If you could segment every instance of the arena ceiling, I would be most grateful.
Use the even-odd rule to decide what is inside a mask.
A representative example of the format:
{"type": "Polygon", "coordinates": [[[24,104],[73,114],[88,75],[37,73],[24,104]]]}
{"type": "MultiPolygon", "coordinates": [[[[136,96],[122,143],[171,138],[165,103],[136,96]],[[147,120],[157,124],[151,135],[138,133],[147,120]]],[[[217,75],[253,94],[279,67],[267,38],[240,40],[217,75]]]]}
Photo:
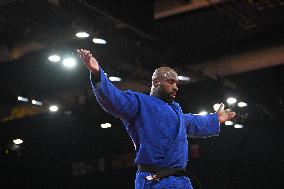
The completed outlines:
{"type": "MultiPolygon", "coordinates": [[[[277,1],[215,0],[175,0],[137,1],[126,0],[120,1],[103,0],[97,1],[81,0],[7,0],[0,3],[0,59],[1,97],[2,115],[7,114],[16,103],[15,98],[20,95],[46,102],[62,101],[66,104],[70,104],[89,88],[88,81],[88,72],[80,63],[75,70],[66,70],[60,65],[51,64],[47,58],[52,53],[57,53],[63,56],[74,55],[75,49],[80,48],[90,49],[95,54],[104,70],[111,75],[122,76],[123,82],[116,84],[123,89],[132,89],[145,92],[149,90],[151,74],[155,68],[164,65],[172,66],[182,74],[190,77],[192,82],[204,80],[216,80],[247,72],[251,73],[253,79],[253,71],[260,69],[266,74],[266,68],[278,66],[283,69],[284,57],[284,4],[282,0],[277,1]],[[104,45],[92,43],[91,39],[77,39],[74,33],[85,30],[92,36],[106,39],[108,43],[104,45]]],[[[269,70],[267,77],[272,76],[269,70]]]]}

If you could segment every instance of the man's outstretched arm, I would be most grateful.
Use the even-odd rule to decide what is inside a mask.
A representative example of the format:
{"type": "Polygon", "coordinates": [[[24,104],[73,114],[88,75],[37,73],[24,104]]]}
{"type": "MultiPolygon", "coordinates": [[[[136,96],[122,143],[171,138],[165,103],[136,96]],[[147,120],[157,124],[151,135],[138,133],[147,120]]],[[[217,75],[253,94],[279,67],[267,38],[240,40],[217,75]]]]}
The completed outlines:
{"type": "Polygon", "coordinates": [[[103,108],[106,111],[117,117],[127,120],[129,120],[135,116],[138,108],[138,102],[135,96],[132,92],[124,92],[115,87],[109,80],[106,76],[96,60],[89,51],[81,49],[82,50],[77,50],[78,55],[82,60],[87,68],[91,71],[91,82],[93,90],[97,100],[103,108]]]}
{"type": "Polygon", "coordinates": [[[184,114],[185,123],[187,127],[187,134],[192,137],[202,137],[215,136],[219,134],[220,130],[220,123],[223,123],[232,119],[236,116],[236,113],[231,111],[228,109],[224,110],[224,104],[221,103],[219,108],[216,113],[204,115],[192,114],[184,114]]]}

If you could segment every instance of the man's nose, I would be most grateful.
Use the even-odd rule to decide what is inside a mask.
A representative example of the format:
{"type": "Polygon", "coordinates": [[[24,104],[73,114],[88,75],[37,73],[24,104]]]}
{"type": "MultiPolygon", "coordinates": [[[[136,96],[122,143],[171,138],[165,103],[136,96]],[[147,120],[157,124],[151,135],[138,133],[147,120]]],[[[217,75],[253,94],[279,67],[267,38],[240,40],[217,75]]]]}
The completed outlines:
{"type": "Polygon", "coordinates": [[[177,85],[174,85],[173,88],[174,91],[178,91],[178,89],[177,85]]]}

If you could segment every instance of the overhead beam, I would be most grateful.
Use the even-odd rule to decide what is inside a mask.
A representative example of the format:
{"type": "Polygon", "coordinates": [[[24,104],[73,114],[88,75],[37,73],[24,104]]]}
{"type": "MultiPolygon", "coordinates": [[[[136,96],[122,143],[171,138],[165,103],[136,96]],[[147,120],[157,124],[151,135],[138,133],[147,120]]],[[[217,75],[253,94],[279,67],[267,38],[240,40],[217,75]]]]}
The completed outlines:
{"type": "Polygon", "coordinates": [[[134,81],[130,81],[126,82],[122,82],[117,84],[117,88],[118,87],[122,90],[130,90],[142,92],[150,92],[150,87],[144,84],[134,81]]]}
{"type": "Polygon", "coordinates": [[[51,3],[52,3],[57,6],[59,7],[60,5],[60,0],[46,0],[51,3]]]}
{"type": "Polygon", "coordinates": [[[167,17],[186,12],[203,8],[212,6],[214,4],[223,2],[225,0],[191,0],[190,2],[173,0],[159,0],[155,2],[154,11],[154,19],[156,20],[167,17]]]}
{"type": "Polygon", "coordinates": [[[26,54],[35,51],[40,50],[46,47],[43,46],[43,45],[37,42],[26,42],[28,43],[19,44],[14,47],[11,49],[5,46],[0,46],[0,63],[3,62],[11,61],[16,60],[20,58],[26,54]]]}
{"type": "Polygon", "coordinates": [[[223,58],[213,61],[186,66],[186,68],[189,72],[193,71],[202,75],[215,79],[231,75],[243,73],[256,70],[284,64],[284,45],[274,47],[241,54],[227,57],[223,58]]]}

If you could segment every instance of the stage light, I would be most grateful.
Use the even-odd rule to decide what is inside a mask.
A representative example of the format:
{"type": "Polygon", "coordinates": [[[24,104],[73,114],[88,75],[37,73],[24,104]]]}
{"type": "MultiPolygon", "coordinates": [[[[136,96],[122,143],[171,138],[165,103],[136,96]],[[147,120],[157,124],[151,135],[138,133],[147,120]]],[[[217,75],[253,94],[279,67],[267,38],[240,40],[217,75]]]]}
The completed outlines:
{"type": "Polygon", "coordinates": [[[32,104],[41,106],[42,104],[43,103],[35,100],[32,100],[32,104]]]}
{"type": "Polygon", "coordinates": [[[49,108],[49,109],[51,112],[55,112],[59,110],[57,109],[59,109],[57,105],[51,105],[49,108]]]}
{"type": "Polygon", "coordinates": [[[190,81],[190,78],[186,76],[178,76],[178,80],[183,81],[190,81]]]}
{"type": "Polygon", "coordinates": [[[231,121],[227,121],[226,120],[225,125],[233,125],[233,122],[231,121]]]}
{"type": "Polygon", "coordinates": [[[79,38],[85,38],[89,37],[89,34],[85,32],[79,32],[75,34],[77,35],[76,36],[79,38]]]}
{"type": "Polygon", "coordinates": [[[217,103],[213,105],[213,109],[216,111],[219,109],[220,105],[221,104],[217,104],[217,103]]]}
{"type": "Polygon", "coordinates": [[[123,80],[119,77],[111,76],[110,75],[109,80],[115,82],[119,82],[123,80]]]}
{"type": "Polygon", "coordinates": [[[76,62],[74,58],[67,58],[63,60],[63,65],[69,68],[71,68],[75,66],[76,64],[76,62]]]}
{"type": "Polygon", "coordinates": [[[207,115],[208,113],[206,111],[202,111],[198,114],[201,115],[207,115]]]}
{"type": "Polygon", "coordinates": [[[20,96],[18,96],[18,99],[19,101],[28,102],[28,99],[20,96]]]}
{"type": "Polygon", "coordinates": [[[23,143],[23,140],[19,139],[15,139],[14,138],[13,143],[18,145],[23,143]]]}
{"type": "Polygon", "coordinates": [[[231,97],[227,99],[227,103],[229,104],[233,104],[237,102],[237,100],[233,97],[231,97]]]}
{"type": "Polygon", "coordinates": [[[240,107],[246,107],[247,105],[247,103],[243,102],[239,102],[238,105],[240,107]]]}
{"type": "Polygon", "coordinates": [[[110,128],[111,126],[111,124],[109,123],[104,123],[106,124],[101,124],[101,128],[110,128]]]}
{"type": "Polygon", "coordinates": [[[54,62],[59,62],[61,58],[60,56],[56,55],[52,55],[48,57],[49,61],[54,62]]]}
{"type": "Polygon", "coordinates": [[[237,124],[236,125],[235,123],[234,128],[243,128],[243,125],[237,124]]]}
{"type": "Polygon", "coordinates": [[[93,42],[99,44],[107,44],[107,41],[103,39],[95,38],[93,38],[93,42]]]}

